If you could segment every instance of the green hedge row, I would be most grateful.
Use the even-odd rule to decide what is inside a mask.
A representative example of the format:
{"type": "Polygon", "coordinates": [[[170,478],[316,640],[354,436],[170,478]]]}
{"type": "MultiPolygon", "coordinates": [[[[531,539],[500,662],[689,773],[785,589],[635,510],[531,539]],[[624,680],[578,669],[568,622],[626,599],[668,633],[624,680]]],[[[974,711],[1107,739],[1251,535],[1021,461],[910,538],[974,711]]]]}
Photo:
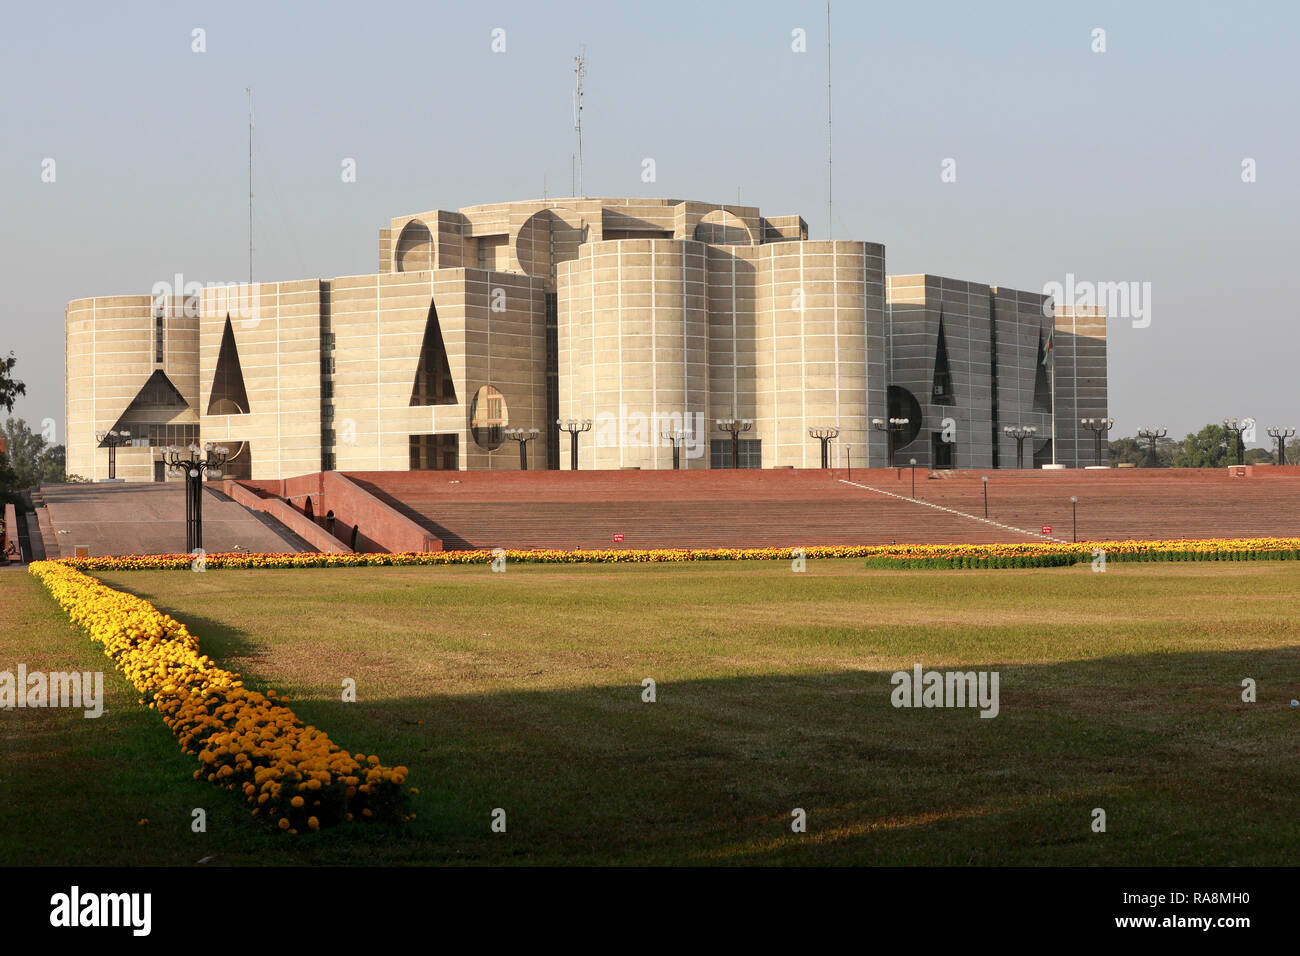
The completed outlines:
{"type": "MultiPolygon", "coordinates": [[[[874,557],[866,558],[866,568],[915,569],[1012,568],[1034,568],[1067,566],[1079,563],[1092,563],[1091,553],[1050,552],[1036,555],[961,555],[911,558],[874,557]]],[[[1228,562],[1300,560],[1300,548],[1244,551],[1214,551],[1154,550],[1130,552],[1105,551],[1106,562],[1192,562],[1215,561],[1228,562]]]]}

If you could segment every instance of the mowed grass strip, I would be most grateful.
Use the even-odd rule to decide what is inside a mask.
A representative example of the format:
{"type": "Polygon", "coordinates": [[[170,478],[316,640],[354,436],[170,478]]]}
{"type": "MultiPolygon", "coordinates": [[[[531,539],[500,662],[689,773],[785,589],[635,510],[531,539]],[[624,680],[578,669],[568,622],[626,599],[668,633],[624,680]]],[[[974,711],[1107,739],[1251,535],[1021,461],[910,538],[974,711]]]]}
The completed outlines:
{"type": "MultiPolygon", "coordinates": [[[[143,770],[157,779],[158,810],[176,828],[188,858],[131,826],[119,828],[132,861],[185,862],[211,853],[224,863],[501,863],[1104,864],[1290,863],[1300,840],[1292,806],[1300,773],[1300,713],[1286,706],[1300,691],[1300,627],[1291,611],[1300,571],[1294,564],[1123,565],[1018,571],[868,571],[849,561],[811,561],[802,575],[783,562],[629,565],[473,567],[103,573],[106,584],[138,594],[187,623],[209,654],[256,685],[289,692],[296,712],[345,746],[410,766],[419,817],[407,830],[340,839],[331,833],[291,841],[265,834],[235,806],[203,835],[188,835],[188,805],[214,807],[235,802],[187,778],[191,767],[154,715],[136,708],[131,688],[104,719],[143,719],[129,734],[160,746],[143,770]],[[997,669],[1001,675],[1001,715],[989,721],[970,711],[891,708],[889,674],[916,664],[938,669],[997,669]],[[1243,677],[1259,681],[1259,703],[1240,701],[1243,677]],[[808,834],[790,833],[790,811],[808,812],[808,834]],[[1108,833],[1088,829],[1094,806],[1108,811],[1108,833]],[[507,833],[490,832],[490,813],[499,806],[507,812],[507,833]],[[642,703],[641,680],[657,681],[658,702],[642,703]],[[343,679],[357,681],[358,703],[341,702],[343,679]]],[[[64,764],[84,762],[95,735],[56,752],[0,757],[0,772],[41,773],[26,794],[54,793],[68,812],[91,801],[65,787],[64,764]]],[[[12,597],[58,653],[97,655],[31,588],[12,597]]],[[[88,847],[76,862],[110,862],[88,847]]],[[[118,766],[121,783],[143,768],[118,766]]],[[[116,798],[104,814],[128,811],[116,798]]]]}

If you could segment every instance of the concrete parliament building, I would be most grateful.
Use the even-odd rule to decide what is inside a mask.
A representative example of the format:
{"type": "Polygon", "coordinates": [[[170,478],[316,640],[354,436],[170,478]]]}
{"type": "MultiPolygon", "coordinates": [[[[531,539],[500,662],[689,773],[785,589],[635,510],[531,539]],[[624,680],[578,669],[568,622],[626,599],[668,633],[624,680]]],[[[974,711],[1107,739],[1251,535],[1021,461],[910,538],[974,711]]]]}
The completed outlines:
{"type": "Polygon", "coordinates": [[[96,433],[127,428],[131,443],[116,450],[117,477],[130,481],[164,480],[161,449],[202,439],[230,447],[229,478],[284,478],[321,471],[520,469],[520,453],[505,429],[539,430],[527,447],[529,469],[569,469],[569,441],[556,419],[591,420],[578,442],[580,469],[671,468],[676,433],[683,468],[731,468],[731,438],[715,425],[716,419],[752,419],[740,442],[741,467],[818,467],[821,447],[809,428],[838,425],[831,462],[879,468],[889,463],[888,437],[872,419],[908,418],[895,440],[894,461],[936,468],[1015,468],[1017,443],[1002,430],[1010,424],[1037,428],[1025,445],[1026,465],[1052,462],[1052,386],[1055,378],[1055,461],[1071,468],[1093,463],[1093,439],[1078,420],[1107,415],[1106,324],[1100,309],[1053,306],[1042,294],[929,275],[887,276],[883,244],[810,239],[800,216],[763,216],[757,207],[664,199],[567,198],[486,205],[398,217],[380,231],[378,272],[369,275],[183,289],[73,300],[66,310],[67,472],[104,479],[109,458],[96,433]]]}

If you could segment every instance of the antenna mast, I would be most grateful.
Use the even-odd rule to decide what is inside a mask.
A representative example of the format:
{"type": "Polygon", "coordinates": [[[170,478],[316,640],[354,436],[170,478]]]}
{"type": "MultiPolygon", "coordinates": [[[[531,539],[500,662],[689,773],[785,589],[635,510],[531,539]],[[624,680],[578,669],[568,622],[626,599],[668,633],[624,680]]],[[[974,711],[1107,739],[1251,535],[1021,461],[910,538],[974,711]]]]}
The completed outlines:
{"type": "Polygon", "coordinates": [[[253,284],[253,164],[252,160],[254,119],[253,118],[253,104],[251,88],[246,88],[248,99],[249,130],[248,139],[248,163],[249,197],[248,213],[249,217],[249,285],[253,284]]]}
{"type": "Polygon", "coordinates": [[[831,43],[830,0],[827,0],[827,101],[828,107],[827,124],[828,128],[827,145],[828,189],[828,238],[833,239],[833,208],[832,145],[831,76],[831,43]]]}
{"type": "Polygon", "coordinates": [[[580,49],[580,55],[574,58],[575,67],[576,83],[573,101],[574,121],[574,127],[577,133],[577,185],[578,195],[583,195],[583,179],[582,174],[583,166],[582,131],[583,91],[582,82],[586,71],[585,44],[580,49]]]}

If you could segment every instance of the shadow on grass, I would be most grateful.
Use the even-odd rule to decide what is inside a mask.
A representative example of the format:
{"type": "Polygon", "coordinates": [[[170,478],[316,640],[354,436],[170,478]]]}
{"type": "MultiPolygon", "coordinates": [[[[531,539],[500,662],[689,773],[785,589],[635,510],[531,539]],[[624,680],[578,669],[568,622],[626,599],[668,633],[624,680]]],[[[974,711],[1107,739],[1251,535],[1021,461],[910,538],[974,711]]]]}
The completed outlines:
{"type": "MultiPolygon", "coordinates": [[[[16,863],[283,864],[505,864],[1104,865],[1291,864],[1300,841],[1293,800],[1300,777],[1300,711],[1287,707],[1300,688],[1300,648],[1148,654],[1041,665],[1000,666],[1000,714],[988,720],[969,709],[896,709],[890,705],[890,672],[861,670],[659,681],[654,704],[642,701],[644,673],[613,672],[628,679],[594,686],[370,699],[385,689],[361,687],[359,704],[302,694],[291,705],[301,719],[325,729],[337,745],[410,767],[417,821],[400,831],[359,825],[295,839],[267,830],[235,795],[191,778],[196,761],[182,753],[157,715],[138,706],[135,692],[82,633],[67,625],[66,637],[53,627],[37,661],[104,669],[109,711],[98,721],[64,710],[0,712],[6,739],[0,758],[0,858],[16,863]],[[1241,680],[1258,681],[1258,703],[1241,701],[1241,680]],[[206,833],[190,827],[195,807],[209,814],[206,833]],[[807,813],[807,833],[790,830],[795,808],[807,813]],[[1091,830],[1094,807],[1107,813],[1106,833],[1091,830]],[[506,812],[506,833],[489,828],[496,807],[506,812]]],[[[251,634],[187,612],[183,618],[215,659],[259,654],[251,634]]],[[[60,612],[51,602],[30,607],[24,627],[51,623],[60,612]]],[[[294,675],[254,672],[249,682],[274,686],[294,675]]]]}
{"type": "Polygon", "coordinates": [[[1292,806],[1300,772],[1300,742],[1287,701],[1300,676],[1300,650],[1170,654],[1001,669],[1001,714],[985,720],[972,710],[893,708],[889,673],[861,671],[660,683],[656,703],[642,703],[640,685],[394,699],[354,704],[303,698],[293,705],[301,717],[328,729],[340,744],[355,740],[411,767],[425,822],[401,854],[403,862],[939,864],[1218,864],[1290,862],[1300,842],[1292,806]],[[1242,703],[1240,681],[1246,675],[1260,681],[1260,702],[1242,703]],[[507,812],[507,833],[489,831],[492,810],[507,812]],[[790,831],[795,808],[807,811],[807,833],[790,831]],[[1107,811],[1107,833],[1092,832],[1094,807],[1107,811]]]}

